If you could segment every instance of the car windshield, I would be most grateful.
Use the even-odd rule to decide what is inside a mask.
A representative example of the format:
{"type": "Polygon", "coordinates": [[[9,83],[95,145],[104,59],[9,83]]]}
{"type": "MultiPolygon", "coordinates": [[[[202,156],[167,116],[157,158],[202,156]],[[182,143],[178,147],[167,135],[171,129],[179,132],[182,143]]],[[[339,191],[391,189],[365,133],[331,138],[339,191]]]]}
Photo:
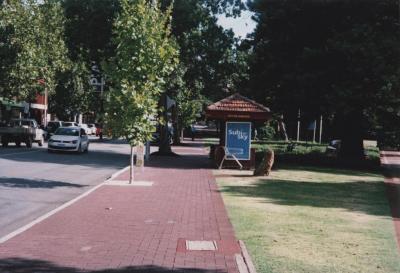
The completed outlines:
{"type": "Polygon", "coordinates": [[[12,121],[14,126],[30,126],[30,121],[26,120],[14,120],[12,121]]]}
{"type": "Polygon", "coordinates": [[[55,135],[59,135],[72,136],[79,136],[79,129],[67,128],[58,128],[55,133],[55,135]]]}
{"type": "Polygon", "coordinates": [[[51,122],[49,122],[48,125],[48,127],[59,127],[59,123],[51,122]]]}
{"type": "Polygon", "coordinates": [[[67,127],[74,125],[70,122],[64,122],[63,121],[62,126],[67,127]]]}

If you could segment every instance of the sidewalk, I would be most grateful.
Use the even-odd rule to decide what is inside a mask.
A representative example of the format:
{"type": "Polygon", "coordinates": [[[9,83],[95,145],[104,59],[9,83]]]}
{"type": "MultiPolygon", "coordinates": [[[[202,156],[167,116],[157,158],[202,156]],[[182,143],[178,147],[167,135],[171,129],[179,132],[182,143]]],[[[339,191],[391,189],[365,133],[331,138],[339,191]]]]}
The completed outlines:
{"type": "MultiPolygon", "coordinates": [[[[152,186],[103,186],[77,202],[48,218],[24,232],[0,245],[0,272],[66,272],[70,273],[87,272],[97,273],[104,272],[124,273],[131,272],[215,272],[237,273],[236,255],[241,251],[214,179],[205,150],[198,146],[177,147],[173,149],[181,157],[154,157],[143,172],[136,170],[135,180],[155,182],[152,186]],[[216,245],[216,250],[186,250],[186,240],[200,241],[207,240],[216,245]]],[[[128,170],[114,180],[125,180],[129,175],[128,170]]]]}
{"type": "Polygon", "coordinates": [[[389,202],[393,219],[399,250],[400,250],[400,152],[394,152],[381,152],[381,161],[384,168],[386,189],[389,202]]]}

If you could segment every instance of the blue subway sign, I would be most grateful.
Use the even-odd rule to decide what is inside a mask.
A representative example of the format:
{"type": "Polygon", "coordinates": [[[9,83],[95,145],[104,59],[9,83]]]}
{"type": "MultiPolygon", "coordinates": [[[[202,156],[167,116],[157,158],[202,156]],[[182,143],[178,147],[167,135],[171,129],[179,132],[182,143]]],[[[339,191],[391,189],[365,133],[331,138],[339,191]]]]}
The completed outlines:
{"type": "Polygon", "coordinates": [[[229,157],[229,155],[233,155],[239,160],[250,160],[251,135],[251,122],[226,122],[226,128],[225,149],[229,159],[234,159],[229,157]]]}

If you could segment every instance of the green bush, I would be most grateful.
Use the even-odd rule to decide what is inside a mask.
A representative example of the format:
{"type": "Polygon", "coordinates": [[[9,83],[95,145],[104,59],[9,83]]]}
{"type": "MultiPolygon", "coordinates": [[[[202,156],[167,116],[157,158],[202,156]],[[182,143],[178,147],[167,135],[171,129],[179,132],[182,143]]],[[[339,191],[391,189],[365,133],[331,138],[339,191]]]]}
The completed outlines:
{"type": "Polygon", "coordinates": [[[275,129],[272,126],[266,125],[262,127],[260,127],[257,131],[257,137],[258,139],[267,140],[273,140],[275,137],[276,133],[275,129]]]}

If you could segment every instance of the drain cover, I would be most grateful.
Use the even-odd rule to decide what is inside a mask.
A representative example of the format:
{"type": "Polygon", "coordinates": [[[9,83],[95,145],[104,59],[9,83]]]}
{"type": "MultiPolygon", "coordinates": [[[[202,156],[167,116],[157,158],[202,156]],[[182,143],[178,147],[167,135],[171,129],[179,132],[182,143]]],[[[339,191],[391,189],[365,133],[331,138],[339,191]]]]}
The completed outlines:
{"type": "Polygon", "coordinates": [[[217,246],[216,241],[192,241],[186,240],[186,249],[190,251],[215,251],[217,250],[217,246]]]}

